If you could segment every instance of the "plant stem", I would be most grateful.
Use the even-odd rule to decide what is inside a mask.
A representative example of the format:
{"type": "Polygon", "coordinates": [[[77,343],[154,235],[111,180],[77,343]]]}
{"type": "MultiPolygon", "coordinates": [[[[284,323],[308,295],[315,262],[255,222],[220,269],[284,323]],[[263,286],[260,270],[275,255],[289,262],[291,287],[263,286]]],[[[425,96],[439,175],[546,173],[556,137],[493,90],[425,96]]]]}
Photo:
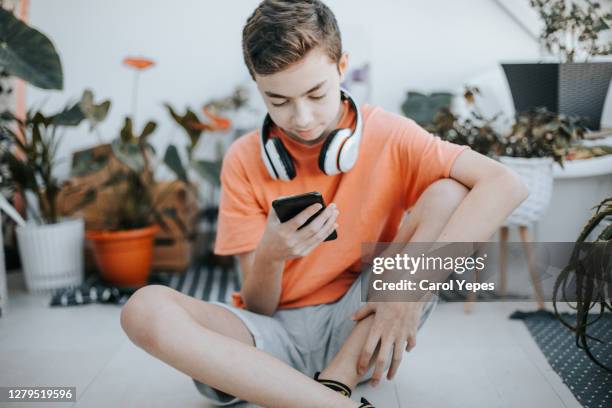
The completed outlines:
{"type": "Polygon", "coordinates": [[[141,73],[137,70],[135,70],[133,85],[132,96],[132,112],[133,124],[133,128],[136,129],[137,123],[137,117],[136,119],[137,109],[138,95],[139,73],[141,73]]]}

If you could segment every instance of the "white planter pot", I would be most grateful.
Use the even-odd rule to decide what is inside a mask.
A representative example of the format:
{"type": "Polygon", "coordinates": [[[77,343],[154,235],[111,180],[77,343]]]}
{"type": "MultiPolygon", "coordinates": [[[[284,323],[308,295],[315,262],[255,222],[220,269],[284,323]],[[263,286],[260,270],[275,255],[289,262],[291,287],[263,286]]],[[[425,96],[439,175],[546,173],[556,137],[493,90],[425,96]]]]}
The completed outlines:
{"type": "Polygon", "coordinates": [[[521,225],[529,225],[538,221],[544,214],[548,208],[552,194],[553,178],[553,159],[549,157],[541,158],[519,158],[503,156],[497,158],[501,163],[513,169],[521,178],[526,185],[529,191],[529,197],[517,208],[511,213],[504,223],[504,226],[521,225]]]}
{"type": "Polygon", "coordinates": [[[84,234],[84,223],[83,218],[69,219],[56,224],[41,225],[29,224],[24,227],[17,227],[17,241],[27,289],[32,292],[42,292],[73,285],[80,285],[83,281],[83,256],[84,234]]]}

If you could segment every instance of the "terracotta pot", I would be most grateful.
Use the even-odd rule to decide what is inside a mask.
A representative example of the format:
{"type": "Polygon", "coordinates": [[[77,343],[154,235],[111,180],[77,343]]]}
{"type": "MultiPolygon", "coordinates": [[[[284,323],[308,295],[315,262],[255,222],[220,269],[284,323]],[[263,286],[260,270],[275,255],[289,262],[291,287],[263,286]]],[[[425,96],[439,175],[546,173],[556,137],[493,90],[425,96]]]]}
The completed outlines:
{"type": "Polygon", "coordinates": [[[154,238],[159,229],[159,225],[152,225],[145,228],[120,231],[86,231],[86,237],[93,243],[94,257],[103,279],[109,283],[119,286],[128,287],[137,287],[144,286],[147,282],[151,267],[152,259],[154,238]]]}

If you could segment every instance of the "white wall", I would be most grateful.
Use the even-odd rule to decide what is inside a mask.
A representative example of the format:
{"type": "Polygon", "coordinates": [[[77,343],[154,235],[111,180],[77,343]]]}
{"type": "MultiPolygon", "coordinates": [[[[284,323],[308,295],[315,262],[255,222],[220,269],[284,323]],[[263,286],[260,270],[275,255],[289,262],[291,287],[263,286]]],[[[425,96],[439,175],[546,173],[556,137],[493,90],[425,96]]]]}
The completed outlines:
{"type": "MultiPolygon", "coordinates": [[[[113,105],[109,118],[100,128],[105,139],[110,139],[118,133],[124,115],[130,112],[132,73],[120,63],[125,56],[140,55],[154,59],[158,65],[142,74],[137,120],[142,126],[144,119],[154,119],[160,124],[153,141],[157,147],[163,148],[171,137],[182,140],[183,134],[171,121],[162,106],[162,101],[168,101],[181,109],[188,105],[198,108],[208,99],[228,94],[236,84],[250,82],[241,54],[241,30],[246,19],[257,4],[257,0],[224,1],[196,0],[31,0],[29,22],[52,39],[61,56],[64,68],[65,86],[63,92],[50,92],[27,88],[28,107],[46,101],[44,107],[50,111],[63,106],[68,99],[77,99],[84,88],[92,88],[97,98],[111,98],[113,105]]],[[[495,67],[500,61],[537,60],[539,48],[535,41],[514,22],[494,0],[377,0],[328,0],[328,4],[336,14],[342,30],[346,49],[356,62],[369,60],[372,67],[372,102],[397,112],[407,90],[456,90],[469,78],[495,67]]],[[[95,144],[96,138],[83,126],[66,134],[60,155],[67,156],[75,149],[95,144]]],[[[63,178],[68,172],[68,160],[59,168],[58,175],[63,178]]]]}

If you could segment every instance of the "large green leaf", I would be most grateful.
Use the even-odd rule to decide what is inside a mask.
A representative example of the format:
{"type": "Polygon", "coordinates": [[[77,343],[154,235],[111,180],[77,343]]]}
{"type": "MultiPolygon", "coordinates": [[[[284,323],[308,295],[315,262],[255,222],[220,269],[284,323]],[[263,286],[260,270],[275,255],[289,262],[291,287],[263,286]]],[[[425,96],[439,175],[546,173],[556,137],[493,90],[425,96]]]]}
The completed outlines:
{"type": "Polygon", "coordinates": [[[49,118],[51,123],[56,126],[77,126],[81,123],[85,116],[78,103],[70,107],[63,108],[64,110],[53,116],[49,118]]]}
{"type": "Polygon", "coordinates": [[[428,125],[432,123],[435,116],[441,109],[450,107],[453,95],[449,93],[433,93],[429,95],[425,95],[417,92],[408,92],[406,98],[401,107],[404,115],[412,119],[422,126],[428,125]]]}
{"type": "Polygon", "coordinates": [[[220,176],[222,164],[222,160],[216,161],[197,160],[192,163],[193,167],[201,177],[205,179],[213,185],[216,186],[220,185],[220,176]]]}
{"type": "Polygon", "coordinates": [[[179,156],[177,148],[173,145],[169,145],[166,150],[164,157],[164,162],[177,176],[181,180],[187,182],[187,174],[179,156]]]}
{"type": "Polygon", "coordinates": [[[63,89],[63,74],[59,56],[50,40],[43,34],[15,17],[11,11],[5,10],[0,7],[0,68],[20,78],[37,87],[45,89],[63,89]]]}

